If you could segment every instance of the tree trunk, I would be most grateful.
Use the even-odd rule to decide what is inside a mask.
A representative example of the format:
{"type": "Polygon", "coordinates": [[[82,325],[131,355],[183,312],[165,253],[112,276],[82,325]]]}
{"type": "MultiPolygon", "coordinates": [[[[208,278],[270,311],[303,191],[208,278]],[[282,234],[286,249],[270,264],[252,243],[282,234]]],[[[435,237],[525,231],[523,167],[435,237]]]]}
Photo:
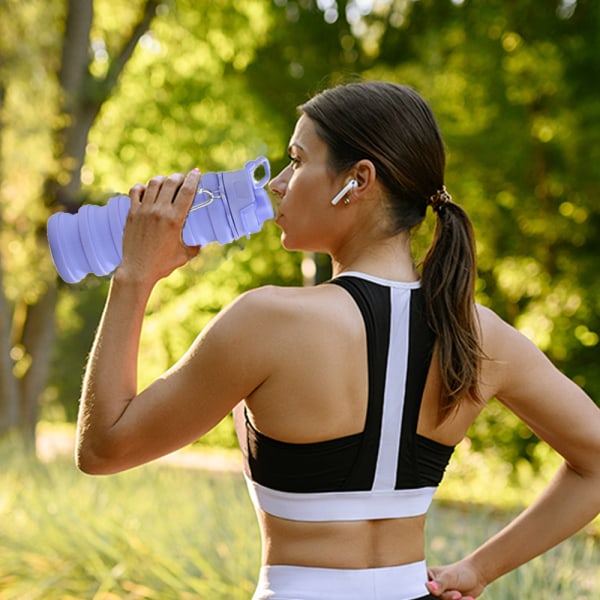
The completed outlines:
{"type": "MultiPolygon", "coordinates": [[[[8,430],[16,421],[18,417],[18,391],[15,379],[13,375],[13,361],[11,357],[11,328],[12,314],[4,292],[3,277],[3,262],[2,257],[0,253],[0,435],[8,430]]],[[[3,72],[0,78],[0,161],[2,156],[3,138],[3,122],[2,118],[5,93],[3,72]]],[[[0,179],[2,176],[2,166],[0,162],[0,179]]],[[[0,214],[0,231],[2,221],[0,214]]],[[[3,62],[0,56],[0,64],[3,62]]]]}
{"type": "Polygon", "coordinates": [[[12,345],[11,340],[11,312],[4,292],[3,281],[3,268],[0,256],[0,434],[4,433],[16,425],[19,413],[19,399],[17,383],[13,373],[13,361],[10,354],[12,345]]]}
{"type": "Polygon", "coordinates": [[[54,317],[57,300],[57,289],[53,282],[33,306],[28,307],[22,335],[22,344],[32,358],[26,373],[20,381],[19,427],[25,441],[34,445],[35,441],[35,431],[38,419],[39,407],[39,399],[47,382],[55,334],[54,317]]]}

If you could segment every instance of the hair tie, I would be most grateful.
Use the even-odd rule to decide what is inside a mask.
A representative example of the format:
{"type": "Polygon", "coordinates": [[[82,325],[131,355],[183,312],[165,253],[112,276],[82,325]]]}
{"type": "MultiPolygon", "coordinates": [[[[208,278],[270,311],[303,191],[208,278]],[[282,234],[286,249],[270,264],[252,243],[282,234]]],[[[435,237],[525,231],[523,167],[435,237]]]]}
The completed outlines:
{"type": "Polygon", "coordinates": [[[443,207],[452,202],[452,198],[446,188],[444,184],[440,189],[437,190],[434,194],[429,197],[428,201],[428,205],[430,205],[435,212],[439,212],[443,207]]]}

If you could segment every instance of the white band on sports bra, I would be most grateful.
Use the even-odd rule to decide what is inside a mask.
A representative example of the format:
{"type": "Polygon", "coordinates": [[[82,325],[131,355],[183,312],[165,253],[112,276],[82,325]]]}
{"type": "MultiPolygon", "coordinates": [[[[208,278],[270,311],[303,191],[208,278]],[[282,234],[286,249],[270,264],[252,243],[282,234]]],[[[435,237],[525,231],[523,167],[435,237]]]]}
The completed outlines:
{"type": "Polygon", "coordinates": [[[253,504],[265,512],[274,516],[297,521],[332,521],[411,517],[425,514],[430,506],[436,487],[430,487],[402,490],[375,490],[313,493],[300,493],[284,492],[265,487],[251,480],[246,476],[246,481],[253,504]]]}

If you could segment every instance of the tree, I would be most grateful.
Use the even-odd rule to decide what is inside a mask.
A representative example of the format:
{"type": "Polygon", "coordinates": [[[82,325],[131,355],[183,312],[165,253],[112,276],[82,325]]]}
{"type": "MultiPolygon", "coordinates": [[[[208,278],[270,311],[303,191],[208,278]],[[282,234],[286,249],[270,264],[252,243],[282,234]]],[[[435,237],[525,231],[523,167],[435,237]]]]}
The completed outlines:
{"type": "MultiPolygon", "coordinates": [[[[140,38],[148,29],[158,6],[158,0],[146,0],[137,6],[137,13],[114,44],[106,72],[98,77],[93,72],[94,54],[90,53],[94,14],[94,0],[68,0],[64,8],[58,3],[32,3],[35,16],[26,22],[26,12],[15,2],[5,3],[3,19],[6,27],[19,23],[25,39],[29,40],[48,23],[48,12],[57,11],[50,20],[50,27],[58,25],[64,19],[65,26],[60,60],[47,60],[45,77],[56,78],[58,84],[53,104],[53,126],[46,134],[51,139],[53,161],[42,186],[45,205],[50,210],[76,211],[82,203],[80,175],[89,133],[103,105],[113,92],[120,76],[140,38]]],[[[17,300],[12,318],[9,317],[9,303],[4,295],[6,287],[2,286],[0,328],[2,387],[0,391],[0,412],[3,417],[2,430],[17,426],[31,441],[34,437],[39,397],[47,381],[53,338],[54,312],[57,299],[57,280],[34,265],[32,267],[43,283],[36,292],[17,300]],[[8,343],[8,325],[12,320],[13,339],[8,343]]],[[[44,211],[40,211],[35,229],[36,242],[41,246],[45,245],[44,211]]],[[[10,95],[12,82],[7,67],[2,74],[2,88],[10,95]]],[[[17,54],[24,48],[22,41],[15,45],[17,54]]],[[[53,37],[51,46],[57,45],[53,37]]],[[[13,61],[19,63],[18,54],[13,61]]],[[[53,32],[58,37],[58,29],[53,32]]]]}

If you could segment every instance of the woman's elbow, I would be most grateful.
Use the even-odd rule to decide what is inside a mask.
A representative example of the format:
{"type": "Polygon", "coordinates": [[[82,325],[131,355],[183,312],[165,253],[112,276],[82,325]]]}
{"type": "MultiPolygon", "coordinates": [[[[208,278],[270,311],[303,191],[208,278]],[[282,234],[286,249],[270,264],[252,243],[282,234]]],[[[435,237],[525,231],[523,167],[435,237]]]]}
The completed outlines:
{"type": "Polygon", "coordinates": [[[81,442],[77,444],[75,455],[75,464],[80,471],[88,475],[108,475],[117,473],[124,470],[122,459],[113,452],[107,452],[99,451],[88,444],[81,442]]]}

